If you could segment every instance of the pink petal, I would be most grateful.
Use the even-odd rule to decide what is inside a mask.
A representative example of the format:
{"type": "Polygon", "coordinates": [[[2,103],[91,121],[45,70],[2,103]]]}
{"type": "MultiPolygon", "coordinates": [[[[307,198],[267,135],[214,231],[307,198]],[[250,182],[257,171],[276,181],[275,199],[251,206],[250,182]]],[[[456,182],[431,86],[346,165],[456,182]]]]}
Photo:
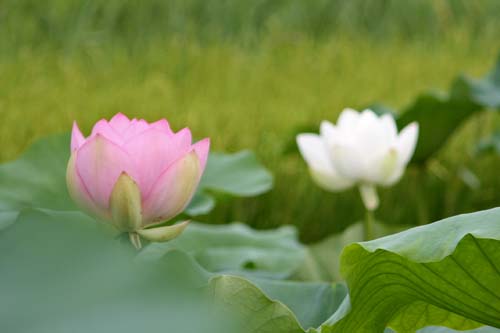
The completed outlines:
{"type": "Polygon", "coordinates": [[[191,146],[192,142],[192,138],[191,131],[188,129],[190,128],[183,128],[174,134],[175,139],[176,137],[176,141],[179,145],[186,146],[191,146]]]}
{"type": "Polygon", "coordinates": [[[207,159],[209,154],[210,142],[210,138],[206,138],[199,141],[192,146],[192,147],[196,153],[200,162],[200,173],[203,173],[204,170],[206,165],[207,159]]]}
{"type": "Polygon", "coordinates": [[[76,166],[76,157],[78,152],[76,151],[72,153],[72,154],[67,166],[66,179],[68,191],[71,197],[78,206],[83,210],[91,215],[99,217],[104,219],[108,219],[109,217],[106,212],[106,211],[96,205],[93,201],[87,189],[83,183],[77,171],[76,166]]]}
{"type": "Polygon", "coordinates": [[[154,184],[164,171],[173,163],[183,156],[188,153],[191,145],[191,137],[189,130],[180,132],[173,136],[169,136],[167,133],[153,129],[149,129],[126,143],[124,148],[135,162],[138,167],[138,176],[137,181],[144,199],[146,199],[154,184]]]}
{"type": "Polygon", "coordinates": [[[135,137],[140,135],[144,132],[150,129],[150,125],[144,120],[142,119],[138,120],[136,119],[132,119],[129,126],[123,133],[123,138],[124,142],[130,141],[134,139],[135,137]]]}
{"type": "Polygon", "coordinates": [[[150,127],[164,132],[168,134],[169,136],[174,135],[173,131],[171,129],[167,120],[163,119],[160,120],[150,124],[150,127]]]}
{"type": "Polygon", "coordinates": [[[200,166],[197,154],[193,151],[184,157],[178,160],[163,173],[154,186],[147,200],[143,201],[143,222],[145,226],[170,219],[183,211],[191,199],[195,191],[200,179],[200,166]]]}
{"type": "Polygon", "coordinates": [[[94,137],[99,134],[108,140],[111,141],[116,144],[121,145],[123,141],[122,137],[111,127],[107,120],[103,119],[100,119],[94,126],[92,130],[91,137],[94,137]]]}
{"type": "Polygon", "coordinates": [[[110,120],[109,125],[118,133],[123,133],[130,125],[131,121],[125,115],[121,113],[118,113],[110,120]]]}
{"type": "Polygon", "coordinates": [[[71,150],[72,152],[81,147],[81,145],[85,142],[85,138],[81,132],[76,122],[77,121],[73,122],[72,132],[71,139],[71,150]]]}
{"type": "Polygon", "coordinates": [[[96,134],[96,136],[88,140],[78,151],[76,162],[76,169],[89,193],[94,202],[102,209],[107,210],[109,205],[109,198],[112,190],[120,174],[125,172],[135,179],[136,174],[133,162],[128,154],[118,146],[100,134],[96,134]]]}

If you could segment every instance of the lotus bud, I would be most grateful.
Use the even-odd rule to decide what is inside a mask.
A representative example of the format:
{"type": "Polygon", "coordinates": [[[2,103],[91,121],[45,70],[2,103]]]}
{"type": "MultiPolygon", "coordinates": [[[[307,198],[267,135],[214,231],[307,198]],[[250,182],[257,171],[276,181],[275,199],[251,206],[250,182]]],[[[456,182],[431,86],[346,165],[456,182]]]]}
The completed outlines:
{"type": "Polygon", "coordinates": [[[190,201],[195,192],[206,165],[209,149],[209,139],[204,139],[192,145],[191,131],[186,128],[174,133],[165,119],[150,124],[143,120],[129,119],[122,114],[118,114],[109,121],[101,120],[96,123],[89,137],[85,138],[75,122],[73,126],[71,145],[71,155],[67,169],[67,183],[70,196],[86,212],[112,224],[119,231],[129,233],[130,240],[137,248],[141,248],[141,237],[151,241],[166,241],[176,237],[186,228],[187,222],[174,225],[151,228],[171,219],[183,211],[190,201]]]}
{"type": "Polygon", "coordinates": [[[414,152],[418,136],[418,123],[411,123],[398,133],[394,118],[388,114],[377,116],[372,110],[366,110],[360,113],[352,109],[345,109],[340,115],[336,125],[324,120],[320,127],[320,134],[305,133],[298,135],[297,140],[298,147],[309,168],[312,178],[320,187],[333,192],[345,190],[353,186],[358,186],[364,204],[367,210],[372,211],[378,207],[379,201],[376,190],[376,186],[390,186],[396,183],[402,176],[414,152]]]}

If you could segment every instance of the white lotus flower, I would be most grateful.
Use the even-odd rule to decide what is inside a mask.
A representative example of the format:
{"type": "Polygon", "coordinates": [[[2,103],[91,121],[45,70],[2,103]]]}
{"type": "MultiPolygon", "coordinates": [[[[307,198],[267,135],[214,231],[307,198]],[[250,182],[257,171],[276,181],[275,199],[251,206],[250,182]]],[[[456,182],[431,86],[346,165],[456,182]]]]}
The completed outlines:
{"type": "Polygon", "coordinates": [[[341,191],[355,185],[359,187],[366,209],[373,210],[378,207],[378,198],[376,194],[375,185],[389,186],[397,182],[401,177],[414,152],[418,136],[418,123],[412,123],[407,126],[398,134],[394,118],[388,114],[378,117],[372,110],[366,110],[360,113],[352,109],[344,109],[335,125],[325,120],[321,123],[319,135],[308,133],[297,135],[297,141],[300,152],[308,165],[313,179],[320,187],[330,191],[341,191]]]}

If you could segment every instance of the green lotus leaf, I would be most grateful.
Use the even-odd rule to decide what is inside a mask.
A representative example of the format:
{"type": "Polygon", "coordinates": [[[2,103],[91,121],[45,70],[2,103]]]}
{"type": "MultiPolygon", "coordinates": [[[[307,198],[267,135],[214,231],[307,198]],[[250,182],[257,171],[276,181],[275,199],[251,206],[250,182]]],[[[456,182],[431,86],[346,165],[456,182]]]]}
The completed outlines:
{"type": "Polygon", "coordinates": [[[428,225],[411,229],[400,233],[368,242],[355,243],[344,248],[341,259],[341,272],[347,282],[350,292],[350,297],[346,299],[338,311],[327,321],[321,332],[382,332],[387,325],[399,332],[412,332],[426,326],[443,326],[455,329],[471,329],[484,325],[500,328],[500,224],[500,208],[469,214],[456,216],[428,225]]]}

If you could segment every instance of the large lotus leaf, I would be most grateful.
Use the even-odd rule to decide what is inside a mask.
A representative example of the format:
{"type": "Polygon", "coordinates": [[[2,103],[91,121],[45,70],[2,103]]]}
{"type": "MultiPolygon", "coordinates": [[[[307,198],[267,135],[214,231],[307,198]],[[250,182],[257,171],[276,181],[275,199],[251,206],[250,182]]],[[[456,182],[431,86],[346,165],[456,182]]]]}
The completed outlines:
{"type": "Polygon", "coordinates": [[[0,232],[0,265],[2,269],[0,276],[0,331],[14,333],[29,332],[46,333],[69,332],[101,332],[174,331],[183,328],[193,332],[203,328],[215,333],[220,327],[208,327],[212,323],[206,310],[207,299],[192,290],[207,283],[208,276],[191,263],[180,252],[172,253],[164,262],[144,263],[133,260],[135,252],[130,245],[117,239],[113,232],[78,212],[44,212],[28,210],[20,213],[15,223],[0,232]],[[192,315],[200,321],[192,321],[192,315]]]}
{"type": "Polygon", "coordinates": [[[201,181],[200,188],[226,193],[237,196],[252,196],[261,194],[271,189],[273,182],[273,178],[269,171],[263,167],[258,161],[254,153],[248,150],[244,150],[239,152],[231,154],[216,153],[216,152],[210,154],[205,172],[201,181]]]}
{"type": "Polygon", "coordinates": [[[273,177],[271,173],[259,163],[254,153],[248,150],[244,150],[233,154],[211,153],[208,160],[206,169],[195,197],[187,209],[186,213],[193,216],[204,214],[210,211],[213,207],[214,198],[209,193],[213,191],[241,197],[255,196],[269,191],[273,185],[273,177]]]}
{"type": "Polygon", "coordinates": [[[297,233],[295,228],[288,226],[277,229],[262,231],[254,230],[246,225],[239,223],[227,225],[208,225],[197,223],[190,223],[189,227],[185,230],[181,236],[167,243],[152,243],[143,249],[141,256],[149,258],[158,258],[175,248],[191,254],[207,271],[248,276],[256,276],[281,279],[289,276],[301,266],[305,258],[305,247],[299,243],[297,233]]]}
{"type": "Polygon", "coordinates": [[[194,216],[205,214],[211,211],[215,205],[215,199],[211,193],[213,192],[226,194],[238,197],[249,197],[258,195],[269,191],[273,186],[273,175],[257,161],[257,158],[253,152],[246,150],[231,154],[217,153],[210,153],[205,171],[201,180],[198,190],[190,204],[186,209],[185,213],[189,215],[194,216]]]}
{"type": "MultiPolygon", "coordinates": [[[[76,210],[75,205],[68,196],[65,181],[66,164],[69,158],[69,134],[48,137],[40,140],[33,145],[17,160],[0,165],[0,210],[18,211],[24,208],[37,208],[61,210],[76,210]]],[[[207,213],[215,207],[215,199],[206,191],[222,192],[234,196],[253,196],[269,190],[272,186],[273,179],[270,173],[261,165],[257,161],[254,154],[249,151],[243,151],[233,154],[211,153],[206,170],[197,193],[186,211],[189,215],[197,215],[207,213]]]]}
{"type": "Polygon", "coordinates": [[[9,226],[14,222],[19,214],[19,211],[0,211],[0,230],[9,226]]]}
{"type": "Polygon", "coordinates": [[[425,226],[415,228],[369,242],[355,243],[344,248],[341,259],[341,271],[347,282],[350,292],[350,296],[324,326],[322,332],[382,332],[387,325],[399,332],[413,332],[417,329],[432,325],[449,327],[455,329],[472,329],[482,324],[500,328],[500,224],[500,208],[490,210],[454,217],[425,226]]]}
{"type": "Polygon", "coordinates": [[[184,211],[187,215],[192,216],[197,216],[201,215],[206,214],[213,210],[216,205],[216,200],[211,194],[203,192],[198,190],[193,197],[191,201],[184,211]]]}
{"type": "Polygon", "coordinates": [[[336,309],[345,295],[345,288],[323,283],[305,283],[258,279],[252,282],[241,277],[214,274],[206,271],[186,254],[173,250],[154,260],[143,260],[127,242],[118,237],[114,231],[78,212],[25,210],[17,216],[16,222],[0,231],[0,263],[2,270],[0,277],[0,326],[3,332],[52,332],[168,332],[205,333],[246,332],[250,333],[273,332],[277,333],[303,332],[302,327],[314,327],[325,321],[336,309]],[[216,310],[216,304],[222,304],[228,309],[221,318],[216,310]],[[296,316],[292,311],[302,311],[296,316]]]}

